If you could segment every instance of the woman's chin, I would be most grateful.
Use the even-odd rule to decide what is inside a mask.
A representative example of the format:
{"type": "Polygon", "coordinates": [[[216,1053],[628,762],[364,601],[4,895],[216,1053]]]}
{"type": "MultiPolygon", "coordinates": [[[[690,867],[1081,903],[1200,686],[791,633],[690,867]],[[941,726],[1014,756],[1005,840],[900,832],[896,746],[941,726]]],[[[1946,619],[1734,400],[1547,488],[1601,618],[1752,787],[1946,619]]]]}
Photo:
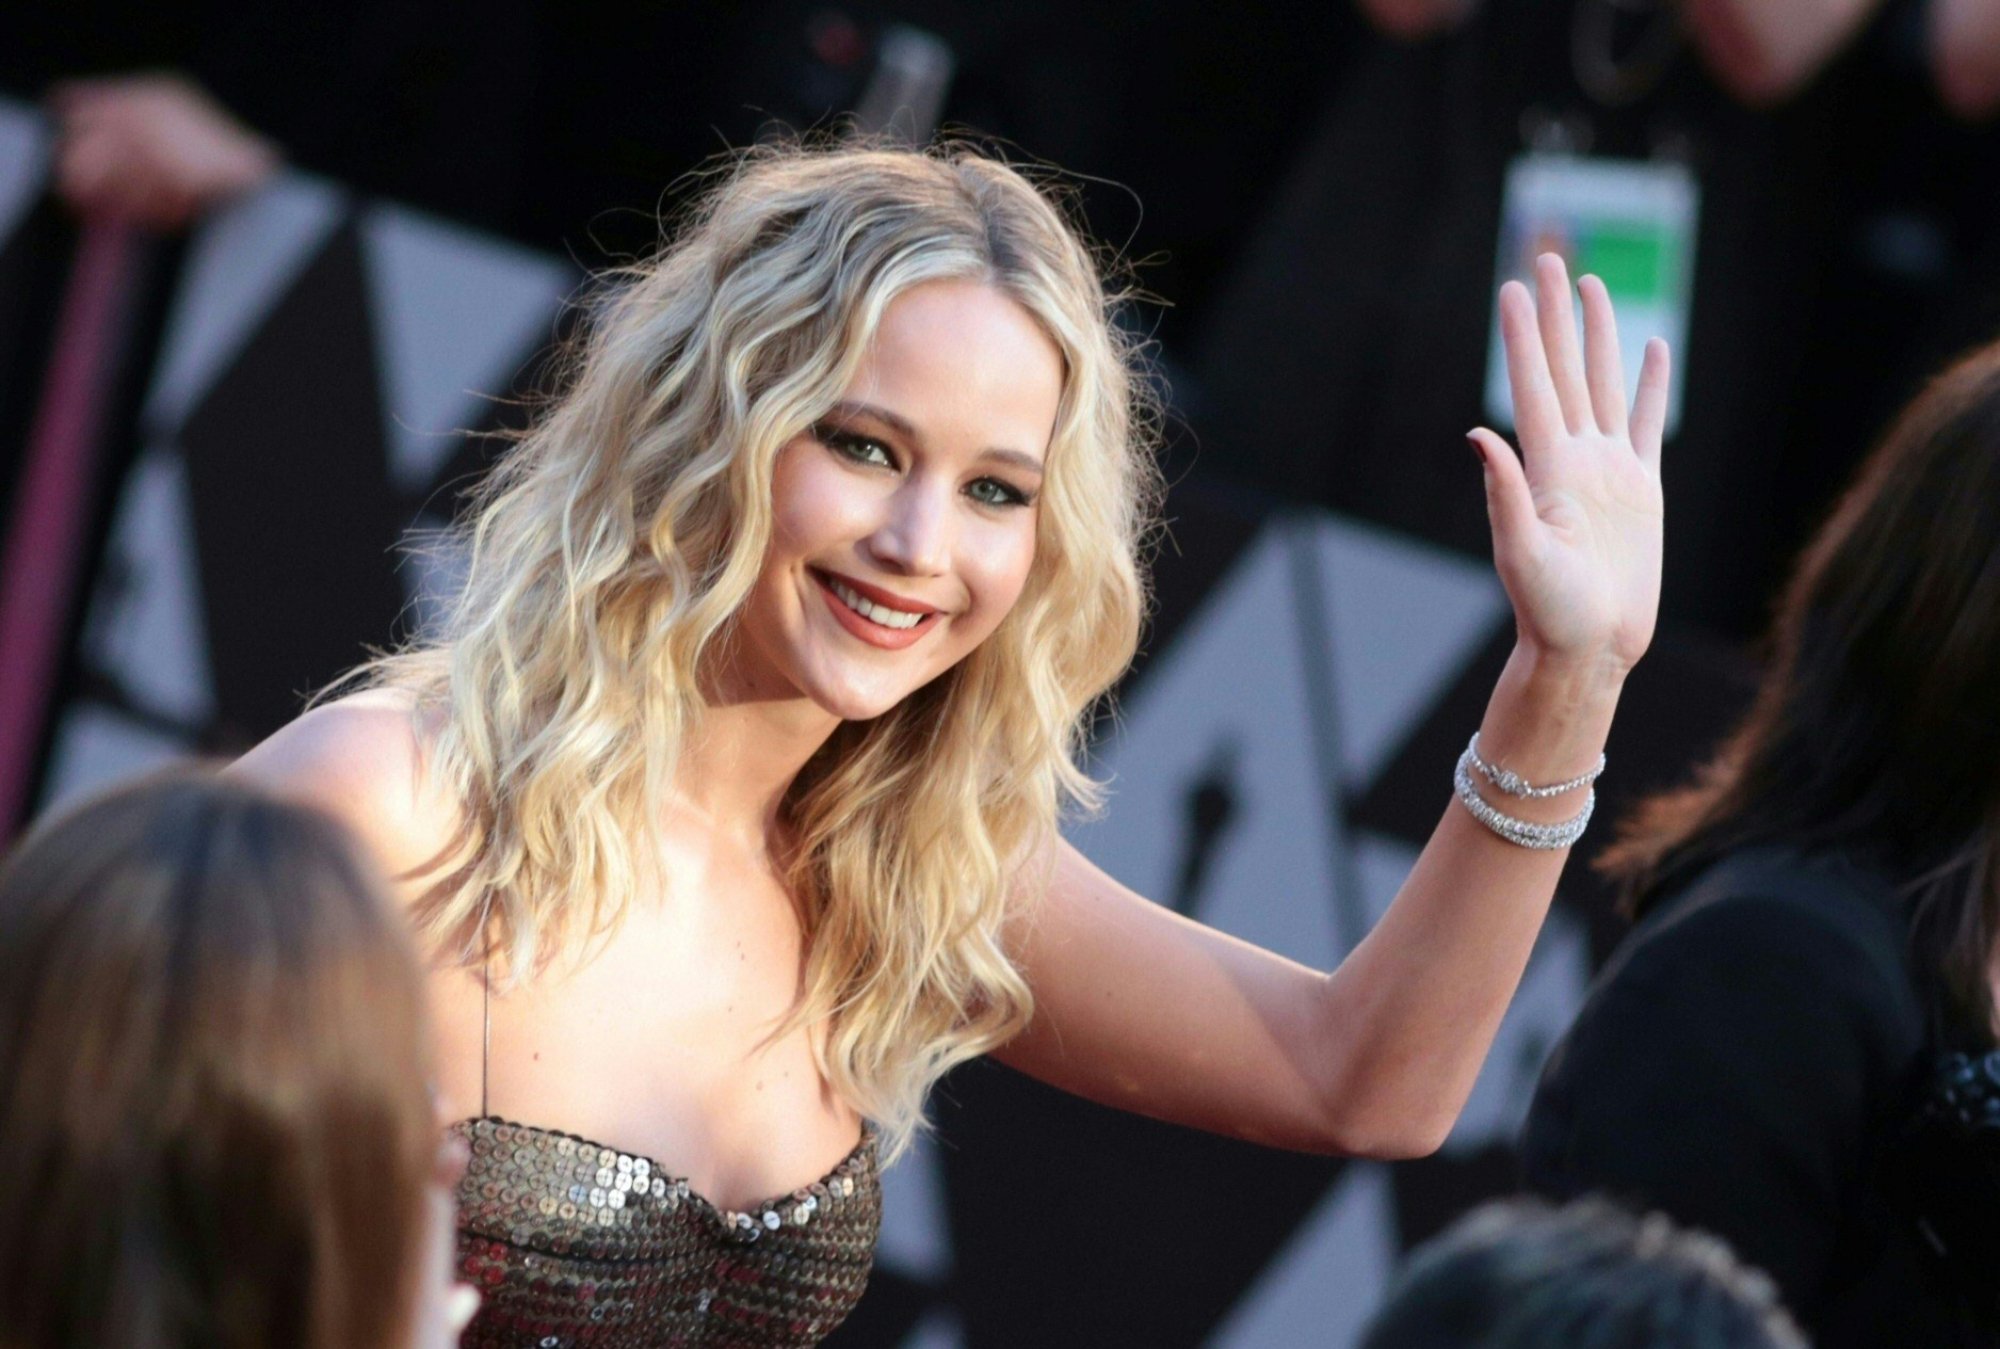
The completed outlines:
{"type": "Polygon", "coordinates": [[[821,706],[844,722],[861,722],[872,721],[892,710],[901,700],[854,699],[830,703],[822,702],[821,706]]]}
{"type": "Polygon", "coordinates": [[[864,688],[823,686],[812,691],[813,701],[824,711],[842,721],[871,721],[890,711],[907,696],[907,691],[888,691],[864,688]]]}

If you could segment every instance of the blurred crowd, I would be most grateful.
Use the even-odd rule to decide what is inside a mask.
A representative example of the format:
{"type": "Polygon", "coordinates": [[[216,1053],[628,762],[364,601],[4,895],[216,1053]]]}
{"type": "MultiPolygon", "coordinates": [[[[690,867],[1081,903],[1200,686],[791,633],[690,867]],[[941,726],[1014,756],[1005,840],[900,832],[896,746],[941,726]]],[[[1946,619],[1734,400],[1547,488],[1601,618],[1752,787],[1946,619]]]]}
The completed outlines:
{"type": "Polygon", "coordinates": [[[1480,417],[1498,220],[1507,166],[1535,149],[1689,164],[1702,191],[1684,369],[1690,415],[1675,437],[1683,519],[1672,540],[1665,614],[1742,638],[1757,630],[1783,563],[1891,411],[1940,360],[1980,339],[2000,316],[1991,114],[2000,97],[2000,7],[1982,0],[1378,0],[1316,8],[1098,5],[1083,15],[1050,3],[576,7],[517,0],[365,3],[296,14],[221,0],[169,9],[96,0],[78,8],[17,7],[0,21],[0,87],[46,103],[59,130],[58,185],[74,207],[177,229],[289,162],[596,265],[648,251],[692,170],[760,136],[866,116],[897,56],[917,47],[924,122],[988,137],[1074,174],[1093,233],[1134,261],[1151,305],[1134,318],[1160,339],[1181,415],[1174,467],[1320,503],[1476,554],[1484,549],[1483,509],[1443,450],[1480,417]]]}

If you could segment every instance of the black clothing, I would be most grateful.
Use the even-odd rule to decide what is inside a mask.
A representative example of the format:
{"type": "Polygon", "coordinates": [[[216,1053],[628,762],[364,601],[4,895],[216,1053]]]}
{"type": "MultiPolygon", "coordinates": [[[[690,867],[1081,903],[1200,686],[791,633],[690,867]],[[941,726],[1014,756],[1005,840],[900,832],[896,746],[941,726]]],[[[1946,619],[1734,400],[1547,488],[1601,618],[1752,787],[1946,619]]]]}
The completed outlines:
{"type": "Polygon", "coordinates": [[[1821,1349],[1901,1343],[1934,1346],[2000,1346],[2000,1335],[1980,1328],[1919,1228],[1921,1203],[1907,1167],[1911,1123],[1936,1051],[1923,981],[1907,957],[1906,924],[1892,884],[1846,859],[1756,849],[1729,858],[1654,907],[1602,971],[1578,1019],[1545,1068],[1521,1143],[1528,1184],[1559,1199],[1599,1191],[1724,1236],[1744,1259],[1768,1271],[1821,1349]]]}

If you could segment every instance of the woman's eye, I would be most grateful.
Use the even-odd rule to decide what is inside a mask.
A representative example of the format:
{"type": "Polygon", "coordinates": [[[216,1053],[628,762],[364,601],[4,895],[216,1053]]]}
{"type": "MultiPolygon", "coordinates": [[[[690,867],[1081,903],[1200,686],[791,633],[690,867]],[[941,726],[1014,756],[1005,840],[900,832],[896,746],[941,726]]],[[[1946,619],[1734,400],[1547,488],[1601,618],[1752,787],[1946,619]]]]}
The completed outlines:
{"type": "Polygon", "coordinates": [[[814,436],[843,456],[861,463],[887,467],[895,467],[894,458],[886,446],[879,441],[854,433],[826,427],[815,428],[814,436]]]}
{"type": "Polygon", "coordinates": [[[969,485],[966,490],[973,499],[983,505],[996,506],[1023,506],[1030,503],[1030,496],[1009,484],[993,478],[982,478],[969,485]]]}

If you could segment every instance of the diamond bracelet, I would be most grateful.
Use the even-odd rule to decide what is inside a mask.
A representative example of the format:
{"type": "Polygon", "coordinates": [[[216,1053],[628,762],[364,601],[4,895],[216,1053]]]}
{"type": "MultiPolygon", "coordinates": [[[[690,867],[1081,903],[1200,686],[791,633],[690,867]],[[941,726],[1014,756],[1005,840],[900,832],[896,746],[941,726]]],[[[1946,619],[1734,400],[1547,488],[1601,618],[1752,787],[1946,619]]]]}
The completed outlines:
{"type": "Polygon", "coordinates": [[[1532,785],[1510,770],[1487,763],[1478,752],[1479,735],[1474,731],[1465,755],[1471,767],[1502,793],[1521,799],[1547,799],[1592,784],[1605,770],[1606,758],[1601,752],[1594,766],[1585,773],[1561,782],[1544,786],[1532,785]]]}
{"type": "Polygon", "coordinates": [[[1595,807],[1595,790],[1588,793],[1580,811],[1568,820],[1549,824],[1527,821],[1502,813],[1481,796],[1472,777],[1473,750],[1469,747],[1458,761],[1454,774],[1454,785],[1458,799],[1476,820],[1507,842],[1533,850],[1555,850],[1571,847],[1584,833],[1595,807]]]}

